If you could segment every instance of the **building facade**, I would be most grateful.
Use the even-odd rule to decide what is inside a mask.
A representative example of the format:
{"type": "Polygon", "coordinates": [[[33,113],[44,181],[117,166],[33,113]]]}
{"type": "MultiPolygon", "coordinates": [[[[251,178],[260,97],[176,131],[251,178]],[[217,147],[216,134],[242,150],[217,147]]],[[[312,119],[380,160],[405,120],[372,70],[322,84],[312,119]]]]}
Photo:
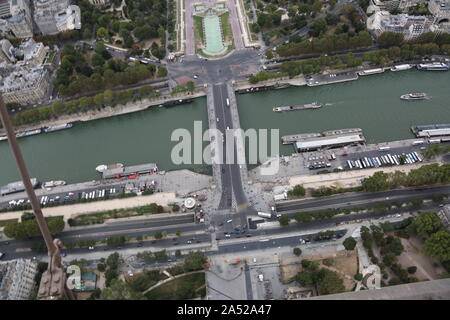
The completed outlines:
{"type": "Polygon", "coordinates": [[[70,5],[70,0],[34,0],[34,20],[41,34],[55,34],[66,31],[81,28],[81,23],[80,10],[78,6],[70,5]]]}
{"type": "Polygon", "coordinates": [[[17,259],[9,261],[0,262],[0,300],[28,300],[34,286],[34,280],[37,270],[37,263],[28,259],[17,259]]]}
{"type": "Polygon", "coordinates": [[[7,64],[16,62],[16,59],[14,53],[14,48],[11,44],[9,40],[5,39],[1,40],[0,41],[0,62],[6,62],[7,64]]]}
{"type": "Polygon", "coordinates": [[[105,5],[110,3],[110,0],[89,0],[90,3],[95,6],[100,6],[105,5]]]}
{"type": "Polygon", "coordinates": [[[44,46],[44,44],[40,42],[35,42],[33,38],[30,38],[25,41],[21,43],[18,50],[23,56],[23,60],[17,63],[18,66],[26,66],[31,67],[38,66],[44,63],[44,61],[49,50],[49,47],[44,46]]]}
{"type": "Polygon", "coordinates": [[[1,79],[0,88],[5,103],[18,103],[22,105],[29,105],[41,103],[43,101],[47,98],[50,87],[50,77],[48,71],[42,66],[37,66],[39,67],[27,68],[19,67],[5,78],[1,79]]]}
{"type": "Polygon", "coordinates": [[[13,36],[18,38],[31,37],[33,34],[33,25],[30,6],[29,0],[0,0],[0,34],[5,35],[13,36]]]}

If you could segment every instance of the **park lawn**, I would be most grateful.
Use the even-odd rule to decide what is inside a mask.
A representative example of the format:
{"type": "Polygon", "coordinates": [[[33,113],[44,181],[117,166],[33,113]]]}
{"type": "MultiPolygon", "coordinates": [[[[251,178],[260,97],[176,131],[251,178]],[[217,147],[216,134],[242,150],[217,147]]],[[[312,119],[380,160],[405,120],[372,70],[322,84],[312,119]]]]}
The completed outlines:
{"type": "Polygon", "coordinates": [[[7,219],[9,220],[4,220],[0,221],[0,227],[3,227],[7,225],[5,224],[12,223],[17,223],[18,221],[18,219],[7,219]]]}
{"type": "Polygon", "coordinates": [[[205,273],[201,272],[188,275],[168,282],[156,288],[145,294],[146,298],[150,300],[174,300],[191,299],[200,296],[201,290],[197,290],[205,285],[205,273]],[[182,287],[187,287],[192,288],[195,292],[194,296],[184,296],[180,291],[182,287]]]}
{"type": "Polygon", "coordinates": [[[203,18],[199,16],[194,16],[194,26],[196,43],[197,43],[202,46],[206,45],[205,44],[204,34],[203,29],[203,18]]]}
{"type": "Polygon", "coordinates": [[[224,14],[220,15],[221,28],[223,33],[224,41],[224,42],[228,42],[228,41],[232,42],[232,33],[231,26],[229,22],[229,12],[225,12],[224,14]]]}

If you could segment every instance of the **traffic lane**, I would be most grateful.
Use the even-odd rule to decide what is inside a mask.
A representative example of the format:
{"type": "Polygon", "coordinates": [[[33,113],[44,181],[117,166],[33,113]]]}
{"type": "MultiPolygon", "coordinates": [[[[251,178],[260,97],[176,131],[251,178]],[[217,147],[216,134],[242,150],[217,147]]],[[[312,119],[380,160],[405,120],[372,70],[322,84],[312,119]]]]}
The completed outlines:
{"type": "Polygon", "coordinates": [[[348,195],[344,194],[340,194],[336,196],[331,196],[324,199],[301,200],[297,202],[286,204],[281,203],[276,205],[277,211],[284,211],[298,209],[311,209],[323,206],[337,205],[345,203],[348,204],[352,202],[357,201],[381,199],[377,201],[383,201],[396,200],[395,197],[426,197],[435,194],[446,194],[450,192],[450,185],[439,186],[439,187],[408,189],[399,189],[383,191],[371,193],[352,193],[348,195]]]}
{"type": "MultiPolygon", "coordinates": [[[[213,91],[214,97],[214,104],[217,118],[219,119],[218,125],[218,129],[222,132],[223,136],[223,145],[225,150],[227,145],[226,132],[225,128],[230,125],[227,122],[226,114],[225,114],[226,102],[227,97],[224,93],[223,89],[223,85],[214,85],[213,91]]],[[[219,209],[227,209],[231,208],[232,204],[232,185],[230,168],[226,160],[226,152],[223,152],[222,157],[223,163],[220,165],[222,185],[222,194],[221,199],[219,203],[219,209]]]]}
{"type": "MultiPolygon", "coordinates": [[[[95,246],[93,251],[86,248],[81,248],[65,249],[61,250],[63,255],[67,255],[67,259],[70,259],[70,255],[91,253],[95,252],[114,251],[120,252],[122,250],[137,248],[142,248],[143,251],[148,248],[157,248],[161,250],[171,248],[175,250],[178,246],[184,246],[203,244],[210,246],[210,235],[206,234],[198,234],[200,235],[188,236],[181,236],[177,238],[169,238],[157,240],[149,240],[141,241],[142,245],[139,244],[139,242],[127,243],[117,246],[109,246],[105,245],[101,246],[95,246]]],[[[29,250],[29,251],[18,252],[9,250],[10,251],[5,251],[7,259],[26,258],[31,258],[35,257],[39,258],[46,257],[47,253],[29,250]]]]}
{"type": "MultiPolygon", "coordinates": [[[[291,236],[275,239],[268,239],[270,238],[241,243],[233,243],[229,244],[225,243],[218,243],[218,252],[223,254],[244,251],[252,251],[261,250],[279,247],[293,246],[293,247],[301,245],[303,240],[307,241],[309,237],[314,236],[316,234],[314,233],[298,236],[291,236]]],[[[331,244],[338,239],[334,240],[328,241],[310,241],[309,244],[315,244],[319,243],[326,244],[331,244]]],[[[347,229],[336,230],[342,233],[341,239],[347,233],[347,229]]]]}
{"type": "Polygon", "coordinates": [[[182,228],[196,225],[193,220],[193,216],[186,219],[172,220],[174,221],[167,220],[154,222],[150,220],[143,221],[121,225],[112,225],[106,224],[95,227],[81,228],[76,230],[72,230],[64,231],[60,234],[65,236],[78,235],[96,233],[113,232],[129,230],[146,229],[155,228],[174,227],[178,227],[182,228]]]}

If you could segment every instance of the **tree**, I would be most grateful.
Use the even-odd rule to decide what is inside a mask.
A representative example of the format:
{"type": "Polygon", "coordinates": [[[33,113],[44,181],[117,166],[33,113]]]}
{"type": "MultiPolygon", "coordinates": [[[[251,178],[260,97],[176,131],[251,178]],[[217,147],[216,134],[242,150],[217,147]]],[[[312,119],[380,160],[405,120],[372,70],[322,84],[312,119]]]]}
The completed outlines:
{"type": "Polygon", "coordinates": [[[362,186],[364,191],[373,192],[378,191],[385,190],[389,188],[389,184],[388,179],[389,175],[388,174],[383,172],[384,171],[377,171],[379,172],[375,172],[372,176],[367,178],[363,180],[362,186]]]}
{"type": "Polygon", "coordinates": [[[203,269],[204,265],[207,261],[207,259],[203,252],[197,251],[198,252],[193,252],[188,254],[185,259],[183,267],[186,272],[203,269]]]}
{"type": "Polygon", "coordinates": [[[310,286],[314,284],[313,272],[309,271],[302,271],[298,273],[296,277],[296,281],[301,285],[304,286],[310,286]]]}
{"type": "Polygon", "coordinates": [[[411,266],[407,268],[407,271],[409,274],[413,274],[417,271],[417,267],[415,266],[411,266]]]}
{"type": "Polygon", "coordinates": [[[350,251],[355,249],[357,242],[353,237],[347,237],[343,242],[343,244],[346,250],[350,251]]]}
{"type": "Polygon", "coordinates": [[[328,13],[325,18],[326,21],[328,25],[336,25],[339,21],[340,20],[339,16],[334,14],[328,13]]]}
{"type": "Polygon", "coordinates": [[[356,275],[355,273],[354,279],[358,281],[361,281],[363,278],[362,274],[358,273],[356,275]]]}
{"type": "Polygon", "coordinates": [[[293,253],[297,256],[300,256],[302,254],[302,250],[299,248],[297,247],[293,249],[293,253]]]}
{"type": "Polygon", "coordinates": [[[317,279],[317,289],[319,294],[322,295],[338,293],[346,291],[344,286],[343,281],[336,272],[326,269],[322,269],[318,272],[317,279]]]}
{"type": "Polygon", "coordinates": [[[102,27],[101,27],[97,29],[97,37],[102,39],[107,37],[108,36],[108,32],[106,28],[102,27]]]}
{"type": "Polygon", "coordinates": [[[181,231],[179,230],[177,230],[175,234],[177,235],[175,236],[179,236],[177,237],[181,236],[181,231]]]}
{"type": "Polygon", "coordinates": [[[278,220],[281,226],[285,226],[289,225],[289,221],[290,221],[289,217],[285,215],[282,215],[278,220]]]}
{"type": "Polygon", "coordinates": [[[103,272],[107,269],[106,268],[105,264],[101,263],[100,263],[98,264],[97,265],[97,270],[101,272],[103,272]]]}
{"type": "Polygon", "coordinates": [[[415,226],[417,233],[424,236],[430,235],[438,231],[442,228],[442,224],[440,218],[433,212],[424,212],[418,216],[414,217],[413,222],[415,226]]]}
{"type": "Polygon", "coordinates": [[[390,32],[383,32],[378,38],[378,43],[380,46],[385,48],[393,46],[401,46],[403,42],[404,38],[404,35],[400,33],[390,32]]]}
{"type": "Polygon", "coordinates": [[[324,18],[320,18],[315,20],[311,28],[310,33],[312,36],[317,37],[323,34],[327,31],[327,23],[325,19],[324,18]]]}
{"type": "Polygon", "coordinates": [[[304,187],[301,185],[296,185],[291,192],[292,195],[297,196],[304,196],[306,192],[305,191],[304,187]]]}
{"type": "Polygon", "coordinates": [[[194,92],[195,88],[195,83],[192,81],[188,81],[186,84],[187,90],[192,93],[194,92]]]}
{"type": "Polygon", "coordinates": [[[106,265],[111,269],[117,269],[119,264],[119,260],[120,256],[118,252],[114,252],[113,254],[109,255],[106,261],[106,265]]]}
{"type": "Polygon", "coordinates": [[[388,236],[386,239],[386,249],[390,252],[397,256],[401,255],[401,254],[404,250],[404,248],[399,238],[391,236],[388,236]]]}
{"type": "Polygon", "coordinates": [[[154,234],[154,238],[158,240],[162,238],[163,237],[163,233],[161,232],[157,232],[154,234]]]}
{"type": "Polygon", "coordinates": [[[175,256],[178,257],[182,256],[181,255],[181,251],[180,250],[176,250],[175,252],[175,256]]]}
{"type": "Polygon", "coordinates": [[[103,290],[102,295],[101,293],[101,298],[105,300],[145,300],[142,294],[138,292],[133,291],[128,284],[118,279],[112,279],[109,286],[103,290]]]}
{"type": "Polygon", "coordinates": [[[442,230],[431,235],[426,241],[424,245],[425,252],[431,257],[437,259],[441,261],[446,261],[450,260],[450,232],[442,230]]]}

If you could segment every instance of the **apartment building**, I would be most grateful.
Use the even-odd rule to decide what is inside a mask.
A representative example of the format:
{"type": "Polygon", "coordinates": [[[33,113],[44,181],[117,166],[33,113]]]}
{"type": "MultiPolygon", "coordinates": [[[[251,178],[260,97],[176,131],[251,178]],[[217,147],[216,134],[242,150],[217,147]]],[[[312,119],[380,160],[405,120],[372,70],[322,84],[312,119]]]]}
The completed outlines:
{"type": "Polygon", "coordinates": [[[17,259],[8,261],[0,262],[0,300],[28,300],[34,286],[34,280],[37,270],[37,263],[28,259],[17,259]]]}

